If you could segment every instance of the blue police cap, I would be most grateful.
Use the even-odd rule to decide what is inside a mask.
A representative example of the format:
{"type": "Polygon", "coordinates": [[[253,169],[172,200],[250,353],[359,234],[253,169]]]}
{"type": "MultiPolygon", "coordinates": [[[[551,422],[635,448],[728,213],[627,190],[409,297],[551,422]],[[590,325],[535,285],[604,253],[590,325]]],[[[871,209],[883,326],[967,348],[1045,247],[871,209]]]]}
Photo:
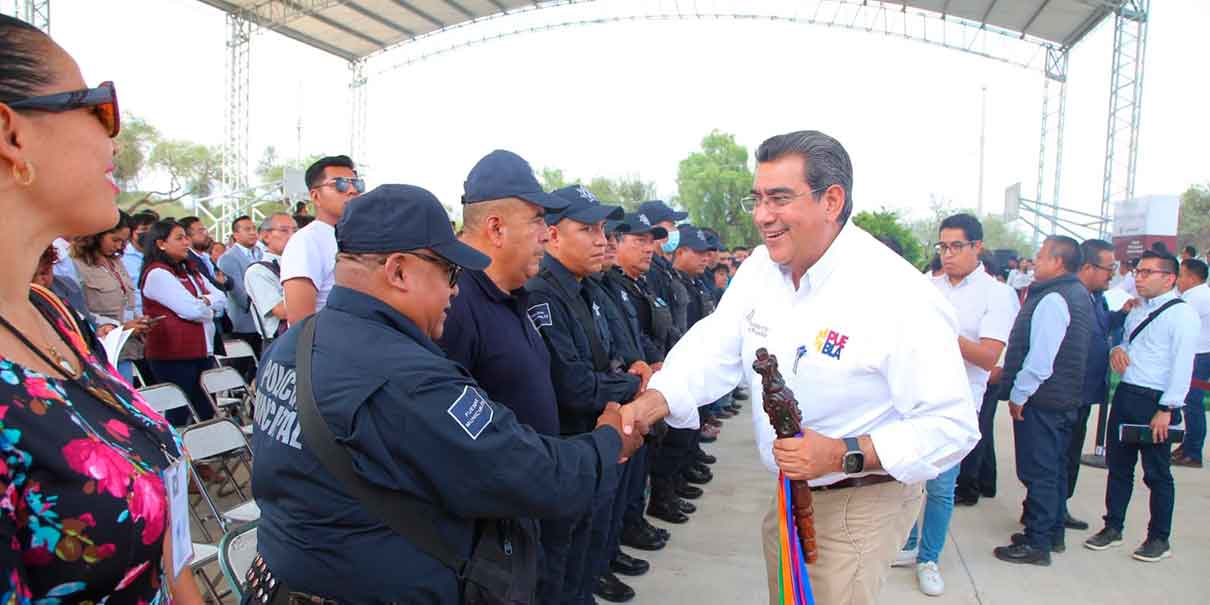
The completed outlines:
{"type": "Polygon", "coordinates": [[[554,225],[566,218],[587,224],[594,224],[603,220],[619,220],[623,218],[624,212],[620,206],[603,205],[592,192],[582,185],[574,185],[555,190],[552,195],[564,201],[567,205],[562,210],[546,212],[546,221],[548,225],[554,225]]]}
{"type": "Polygon", "coordinates": [[[629,227],[624,220],[606,220],[604,227],[605,234],[622,234],[629,233],[629,227]]]}
{"type": "Polygon", "coordinates": [[[640,206],[638,212],[646,216],[651,223],[654,224],[666,221],[678,222],[687,218],[689,213],[683,212],[675,211],[664,202],[659,200],[645,201],[640,206]]]}
{"type": "Polygon", "coordinates": [[[704,252],[711,249],[706,233],[693,225],[684,224],[677,227],[680,233],[678,248],[687,248],[699,252],[704,252]]]}
{"type": "Polygon", "coordinates": [[[490,258],[461,242],[456,238],[445,210],[433,194],[417,186],[387,183],[349,201],[335,229],[339,251],[349,253],[394,253],[424,248],[432,251],[452,263],[469,269],[483,270],[490,264],[490,258]]]}
{"type": "Polygon", "coordinates": [[[463,204],[510,198],[519,198],[547,209],[557,210],[566,207],[567,203],[544,191],[537,180],[529,163],[515,153],[504,150],[494,150],[480,160],[471,170],[464,184],[463,204]]]}
{"type": "Polygon", "coordinates": [[[704,232],[711,250],[717,251],[723,248],[721,240],[717,233],[703,229],[702,231],[704,232]]]}
{"type": "Polygon", "coordinates": [[[652,233],[653,239],[660,240],[666,238],[668,234],[665,228],[654,224],[647,216],[638,212],[626,214],[623,222],[628,226],[628,230],[624,233],[632,235],[640,235],[646,233],[652,233]]]}

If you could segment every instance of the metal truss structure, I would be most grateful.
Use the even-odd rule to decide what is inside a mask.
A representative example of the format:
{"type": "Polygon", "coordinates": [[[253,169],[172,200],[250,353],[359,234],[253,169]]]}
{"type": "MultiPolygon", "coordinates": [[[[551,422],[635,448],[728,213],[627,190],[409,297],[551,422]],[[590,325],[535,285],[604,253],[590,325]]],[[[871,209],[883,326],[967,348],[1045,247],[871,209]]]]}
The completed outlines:
{"type": "Polygon", "coordinates": [[[351,73],[349,151],[360,162],[368,162],[366,141],[368,83],[371,73],[380,75],[443,54],[513,36],[576,27],[628,22],[690,20],[741,20],[823,27],[914,41],[1040,72],[1044,79],[1036,196],[1025,208],[1031,216],[1035,242],[1044,233],[1079,230],[1107,234],[1111,202],[1133,196],[1148,0],[1043,0],[1031,3],[1015,0],[546,0],[542,1],[492,0],[487,9],[461,0],[399,0],[375,10],[364,0],[201,0],[228,13],[228,64],[230,101],[224,176],[227,191],[247,188],[249,51],[253,31],[274,31],[349,61],[351,73]],[[1115,18],[1114,59],[1103,198],[1099,216],[1059,204],[1069,51],[1110,14],[1115,18]]]}
{"type": "Polygon", "coordinates": [[[0,11],[8,13],[33,25],[45,33],[50,34],[50,0],[12,0],[11,11],[5,10],[0,11]]]}
{"type": "MultiPolygon", "coordinates": [[[[1101,211],[1102,216],[1109,217],[1114,202],[1128,200],[1134,197],[1145,56],[1150,0],[1127,0],[1115,11],[1112,68],[1101,211]]],[[[1107,220],[1100,231],[1102,236],[1109,235],[1109,225],[1107,220]]]]}

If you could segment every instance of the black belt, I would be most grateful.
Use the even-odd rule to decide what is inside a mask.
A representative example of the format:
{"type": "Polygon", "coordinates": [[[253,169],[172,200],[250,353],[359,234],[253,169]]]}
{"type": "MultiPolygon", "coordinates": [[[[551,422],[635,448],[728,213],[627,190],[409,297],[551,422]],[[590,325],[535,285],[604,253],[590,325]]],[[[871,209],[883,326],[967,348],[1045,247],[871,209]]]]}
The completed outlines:
{"type": "Polygon", "coordinates": [[[1117,389],[1143,396],[1158,402],[1163,393],[1162,391],[1124,382],[1118,384],[1117,389]]]}
{"type": "Polygon", "coordinates": [[[864,476],[847,478],[834,483],[822,486],[811,486],[810,491],[826,491],[867,486],[895,481],[895,477],[884,474],[874,474],[864,476]]]}

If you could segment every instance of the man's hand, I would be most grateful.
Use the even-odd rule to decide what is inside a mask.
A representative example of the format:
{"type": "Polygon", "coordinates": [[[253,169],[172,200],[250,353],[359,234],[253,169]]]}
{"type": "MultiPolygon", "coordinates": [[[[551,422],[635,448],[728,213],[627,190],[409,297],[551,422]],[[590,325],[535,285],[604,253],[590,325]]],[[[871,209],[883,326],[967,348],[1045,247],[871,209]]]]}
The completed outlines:
{"type": "Polygon", "coordinates": [[[618,463],[625,463],[643,444],[642,435],[637,433],[627,434],[623,431],[622,407],[617,402],[609,402],[596,423],[596,429],[606,425],[617,431],[622,441],[622,447],[618,463]]]}
{"type": "Polygon", "coordinates": [[[667,402],[663,395],[657,390],[645,390],[628,404],[622,407],[622,427],[624,435],[636,434],[640,436],[644,435],[649,431],[651,426],[668,415],[669,411],[667,402]]]}
{"type": "Polygon", "coordinates": [[[1110,353],[1110,364],[1112,369],[1119,374],[1123,374],[1129,365],[1130,360],[1127,354],[1123,348],[1119,346],[1114,348],[1110,353]]]}
{"type": "Polygon", "coordinates": [[[227,278],[225,274],[221,270],[215,269],[215,280],[220,284],[226,284],[227,278]]]}
{"type": "Polygon", "coordinates": [[[1024,421],[1023,408],[1024,410],[1024,404],[1017,404],[1009,401],[1009,409],[1011,417],[1016,421],[1024,421]]]}
{"type": "Polygon", "coordinates": [[[1122,305],[1121,310],[1128,313],[1141,304],[1141,300],[1137,298],[1131,298],[1122,305]]]}
{"type": "Polygon", "coordinates": [[[105,324],[98,327],[96,331],[97,336],[102,339],[106,337],[116,326],[109,324],[105,324]]]}
{"type": "Polygon", "coordinates": [[[639,394],[646,390],[647,385],[653,373],[653,369],[644,361],[638,360],[631,365],[627,371],[630,374],[639,376],[641,380],[639,390],[639,394]]]}
{"type": "Polygon", "coordinates": [[[830,438],[808,428],[803,428],[803,436],[799,438],[777,439],[773,445],[773,455],[778,466],[788,478],[796,480],[809,480],[842,470],[842,459],[846,449],[843,440],[830,438]]]}
{"type": "Polygon", "coordinates": [[[1166,442],[1168,438],[1169,427],[1171,420],[1171,410],[1162,409],[1156,412],[1150,422],[1150,426],[1154,443],[1158,444],[1166,442]]]}
{"type": "Polygon", "coordinates": [[[657,372],[661,370],[663,365],[663,362],[657,362],[651,365],[653,372],[657,372]]]}

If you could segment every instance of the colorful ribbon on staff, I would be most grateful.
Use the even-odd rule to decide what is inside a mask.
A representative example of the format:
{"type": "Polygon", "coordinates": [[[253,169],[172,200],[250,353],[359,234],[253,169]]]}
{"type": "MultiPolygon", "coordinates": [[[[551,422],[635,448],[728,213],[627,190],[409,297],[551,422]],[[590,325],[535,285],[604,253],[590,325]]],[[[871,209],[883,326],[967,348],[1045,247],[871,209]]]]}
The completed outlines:
{"type": "Polygon", "coordinates": [[[778,508],[780,512],[779,519],[779,584],[780,596],[778,602],[784,605],[814,605],[815,601],[812,593],[802,546],[793,517],[792,498],[789,479],[779,472],[778,508]]]}

